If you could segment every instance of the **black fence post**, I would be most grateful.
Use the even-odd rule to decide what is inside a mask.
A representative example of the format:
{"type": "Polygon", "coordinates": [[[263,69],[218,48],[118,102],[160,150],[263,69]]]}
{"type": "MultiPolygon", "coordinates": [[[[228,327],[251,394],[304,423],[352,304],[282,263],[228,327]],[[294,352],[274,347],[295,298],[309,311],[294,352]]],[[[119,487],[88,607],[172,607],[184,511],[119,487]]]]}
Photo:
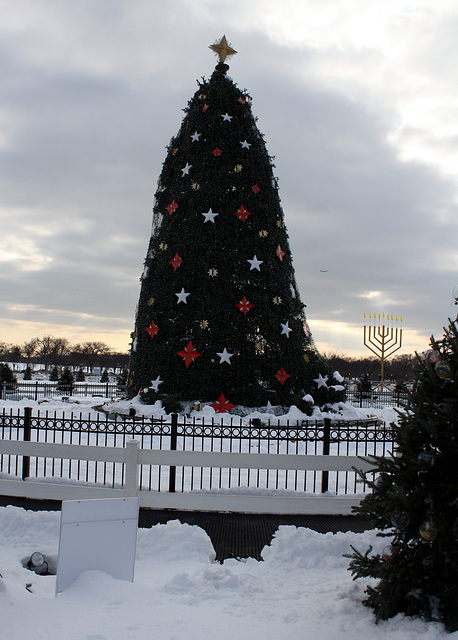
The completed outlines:
{"type": "MultiPolygon", "coordinates": [[[[24,407],[24,420],[23,437],[23,441],[31,442],[31,418],[32,408],[28,407],[24,407]]],[[[23,456],[22,471],[22,481],[29,477],[30,473],[30,456],[23,456]]]]}
{"type": "MultiPolygon", "coordinates": [[[[174,413],[171,416],[171,431],[170,450],[177,450],[177,434],[178,414],[174,413]]],[[[176,466],[170,466],[169,473],[169,493],[175,493],[176,473],[176,466]]]]}
{"type": "Polygon", "coordinates": [[[2,400],[7,398],[4,398],[4,390],[6,387],[6,382],[4,381],[2,381],[0,387],[0,399],[2,400]]]}
{"type": "MultiPolygon", "coordinates": [[[[325,417],[324,421],[323,434],[323,455],[330,455],[330,439],[331,423],[331,419],[325,417]]],[[[321,488],[321,492],[324,493],[328,491],[329,483],[329,471],[323,469],[322,473],[321,488]]]]}

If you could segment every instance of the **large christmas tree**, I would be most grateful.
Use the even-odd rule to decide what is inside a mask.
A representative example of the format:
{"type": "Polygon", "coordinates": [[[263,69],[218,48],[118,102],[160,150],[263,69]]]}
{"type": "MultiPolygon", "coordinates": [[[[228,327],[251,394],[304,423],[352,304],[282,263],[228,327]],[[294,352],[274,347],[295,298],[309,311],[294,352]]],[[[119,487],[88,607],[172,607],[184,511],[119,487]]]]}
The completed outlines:
{"type": "Polygon", "coordinates": [[[378,584],[367,587],[365,604],[373,608],[378,619],[388,619],[399,613],[421,616],[426,619],[443,621],[450,631],[458,629],[458,325],[456,321],[450,321],[441,341],[431,340],[431,349],[419,358],[416,382],[407,407],[395,429],[394,457],[377,458],[378,477],[372,484],[373,492],[364,499],[357,510],[358,514],[368,518],[391,539],[382,553],[371,555],[372,548],[365,553],[354,549],[350,566],[355,578],[370,577],[378,579],[378,584]]]}
{"type": "Polygon", "coordinates": [[[272,162],[251,110],[251,97],[239,89],[227,75],[226,55],[235,53],[224,38],[212,47],[221,57],[209,81],[203,79],[189,103],[179,132],[170,142],[155,196],[152,233],[144,266],[131,353],[129,382],[130,397],[149,389],[143,396],[151,401],[173,395],[184,401],[215,401],[215,411],[223,411],[234,405],[254,406],[299,403],[307,392],[317,404],[340,399],[342,395],[339,380],[330,375],[312,340],[296,283],[285,223],[272,162]]]}

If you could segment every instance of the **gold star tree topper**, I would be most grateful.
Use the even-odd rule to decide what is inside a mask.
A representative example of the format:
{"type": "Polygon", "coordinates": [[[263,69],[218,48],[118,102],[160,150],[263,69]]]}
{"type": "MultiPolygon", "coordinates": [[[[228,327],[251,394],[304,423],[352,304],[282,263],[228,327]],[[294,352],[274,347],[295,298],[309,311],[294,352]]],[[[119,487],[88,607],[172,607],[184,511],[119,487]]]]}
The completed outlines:
{"type": "Polygon", "coordinates": [[[226,58],[236,54],[238,52],[232,48],[227,41],[226,37],[224,34],[223,36],[219,41],[208,47],[218,54],[220,62],[223,63],[225,62],[226,58]]]}

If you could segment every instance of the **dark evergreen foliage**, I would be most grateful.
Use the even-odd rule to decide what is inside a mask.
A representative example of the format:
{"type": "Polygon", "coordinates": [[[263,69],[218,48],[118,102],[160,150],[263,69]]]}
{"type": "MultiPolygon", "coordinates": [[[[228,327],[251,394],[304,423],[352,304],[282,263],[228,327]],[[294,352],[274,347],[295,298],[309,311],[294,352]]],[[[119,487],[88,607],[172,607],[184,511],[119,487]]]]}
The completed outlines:
{"type": "Polygon", "coordinates": [[[120,373],[117,376],[116,382],[118,386],[123,386],[127,384],[128,374],[128,370],[126,369],[122,369],[120,373]]]}
{"type": "Polygon", "coordinates": [[[375,586],[367,588],[365,604],[374,609],[377,620],[390,618],[399,613],[443,621],[449,631],[458,630],[458,350],[458,332],[457,321],[450,321],[441,341],[431,340],[431,349],[418,359],[415,385],[407,407],[395,429],[396,444],[393,457],[375,458],[379,474],[372,486],[373,491],[361,503],[355,513],[369,518],[387,537],[387,547],[382,554],[371,555],[371,548],[364,554],[355,549],[349,566],[355,578],[372,577],[379,580],[375,586]]]}
{"type": "Polygon", "coordinates": [[[50,381],[58,381],[59,379],[59,371],[57,367],[56,366],[52,368],[49,378],[50,381]]]}
{"type": "Polygon", "coordinates": [[[357,391],[362,394],[369,395],[371,395],[370,394],[372,390],[372,384],[370,376],[368,373],[363,373],[365,374],[362,374],[358,382],[357,383],[357,391]]]}
{"type": "Polygon", "coordinates": [[[25,370],[24,369],[23,380],[32,380],[32,370],[30,366],[27,366],[25,370]]]}
{"type": "MultiPolygon", "coordinates": [[[[226,74],[229,66],[219,63],[209,81],[203,80],[185,110],[186,114],[179,132],[170,142],[155,196],[153,227],[143,274],[130,362],[130,398],[151,386],[159,393],[143,396],[166,397],[177,394],[181,400],[216,401],[222,393],[230,403],[257,406],[265,404],[290,404],[293,394],[311,393],[317,405],[342,399],[342,393],[315,383],[319,373],[328,374],[327,366],[316,350],[310,334],[296,284],[285,224],[272,163],[252,113],[250,96],[236,87],[226,74]],[[226,351],[233,356],[227,362],[221,355],[226,351]]],[[[330,376],[328,386],[338,384],[330,376]]]]}
{"type": "Polygon", "coordinates": [[[70,390],[74,382],[74,375],[72,369],[68,367],[65,367],[62,372],[61,376],[59,378],[58,389],[65,390],[70,390]]]}
{"type": "Polygon", "coordinates": [[[2,363],[0,363],[0,384],[5,382],[6,383],[14,383],[16,382],[16,378],[11,368],[8,364],[2,363]]]}

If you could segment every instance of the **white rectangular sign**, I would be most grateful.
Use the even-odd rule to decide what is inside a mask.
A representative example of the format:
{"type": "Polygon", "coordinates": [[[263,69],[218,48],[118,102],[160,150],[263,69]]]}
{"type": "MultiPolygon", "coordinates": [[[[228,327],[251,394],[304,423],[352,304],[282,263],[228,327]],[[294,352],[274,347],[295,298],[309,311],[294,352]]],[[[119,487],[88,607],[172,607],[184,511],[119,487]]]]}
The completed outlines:
{"type": "Polygon", "coordinates": [[[87,570],[99,570],[107,573],[115,578],[133,581],[134,575],[139,506],[139,498],[110,498],[105,499],[62,501],[62,507],[56,585],[56,593],[60,593],[74,582],[79,574],[87,570]]]}

